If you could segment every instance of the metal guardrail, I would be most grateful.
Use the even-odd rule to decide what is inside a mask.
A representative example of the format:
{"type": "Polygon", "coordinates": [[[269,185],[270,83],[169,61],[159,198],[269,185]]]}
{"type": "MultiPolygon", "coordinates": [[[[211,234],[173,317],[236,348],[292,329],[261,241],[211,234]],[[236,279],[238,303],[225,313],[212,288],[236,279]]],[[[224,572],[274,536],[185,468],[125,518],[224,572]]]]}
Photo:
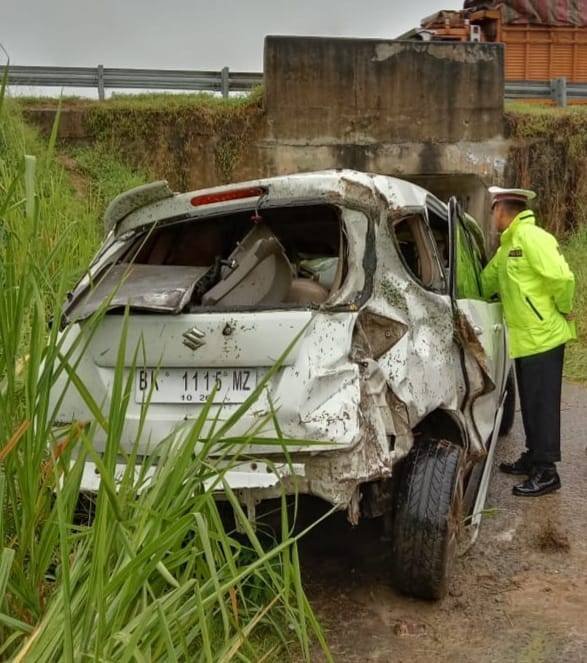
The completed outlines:
{"type": "Polygon", "coordinates": [[[8,74],[8,86],[77,87],[98,89],[99,99],[104,100],[106,89],[132,89],[202,91],[219,92],[226,98],[230,92],[245,92],[262,83],[263,74],[251,72],[231,72],[227,66],[220,71],[165,70],[108,68],[99,65],[95,67],[55,67],[33,66],[10,66],[8,74]]]}
{"type": "Polygon", "coordinates": [[[572,100],[583,100],[587,101],[587,83],[581,83],[567,82],[565,76],[548,81],[507,81],[505,84],[505,95],[507,99],[546,99],[554,101],[557,106],[564,107],[572,100]]]}
{"type": "MultiPolygon", "coordinates": [[[[225,98],[232,92],[245,92],[263,83],[263,74],[252,72],[231,72],[227,66],[220,71],[163,70],[108,68],[99,65],[95,67],[55,67],[33,66],[10,66],[7,83],[12,86],[73,87],[96,88],[100,99],[104,99],[106,89],[147,89],[220,92],[225,98]]],[[[510,99],[551,99],[559,106],[566,106],[568,101],[583,99],[587,101],[587,84],[575,83],[568,83],[565,78],[558,78],[551,81],[508,81],[505,85],[505,98],[510,99]]]]}

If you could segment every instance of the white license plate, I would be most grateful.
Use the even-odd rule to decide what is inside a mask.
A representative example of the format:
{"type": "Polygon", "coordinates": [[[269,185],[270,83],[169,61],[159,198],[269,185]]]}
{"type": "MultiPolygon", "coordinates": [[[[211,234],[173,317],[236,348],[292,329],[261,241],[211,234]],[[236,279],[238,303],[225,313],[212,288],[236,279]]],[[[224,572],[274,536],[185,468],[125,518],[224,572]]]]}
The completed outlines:
{"type": "Polygon", "coordinates": [[[214,402],[232,404],[244,402],[257,385],[257,369],[243,368],[164,368],[154,369],[137,369],[135,395],[136,401],[140,403],[149,399],[151,403],[201,403],[206,401],[215,389],[214,402]]]}

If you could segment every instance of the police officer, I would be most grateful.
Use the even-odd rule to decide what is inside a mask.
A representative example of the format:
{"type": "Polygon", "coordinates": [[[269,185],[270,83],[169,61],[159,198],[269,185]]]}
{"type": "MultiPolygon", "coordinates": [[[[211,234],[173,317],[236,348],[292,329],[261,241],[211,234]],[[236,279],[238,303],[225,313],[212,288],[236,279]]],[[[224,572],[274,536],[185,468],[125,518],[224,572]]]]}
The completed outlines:
{"type": "Polygon", "coordinates": [[[521,496],[538,496],[560,489],[561,483],[555,464],[560,461],[560,405],[563,363],[565,343],[576,336],[571,314],[575,283],[574,276],[560,251],[556,239],[549,233],[537,226],[534,213],[528,207],[528,201],[534,199],[537,194],[529,190],[491,187],[493,223],[501,235],[499,248],[482,273],[483,296],[489,299],[499,294],[509,333],[510,353],[515,360],[516,375],[526,440],[526,449],[517,461],[500,465],[501,471],[515,475],[527,475],[528,479],[513,488],[513,494],[521,496]]]}

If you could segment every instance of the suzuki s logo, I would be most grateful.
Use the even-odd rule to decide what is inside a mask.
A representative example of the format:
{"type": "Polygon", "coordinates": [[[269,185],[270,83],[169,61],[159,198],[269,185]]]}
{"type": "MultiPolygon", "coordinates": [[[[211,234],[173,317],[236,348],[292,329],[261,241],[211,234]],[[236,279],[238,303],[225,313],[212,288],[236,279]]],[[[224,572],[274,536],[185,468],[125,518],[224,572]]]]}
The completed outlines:
{"type": "Polygon", "coordinates": [[[193,327],[182,334],[183,339],[183,344],[192,350],[196,350],[200,348],[206,344],[204,339],[206,334],[195,327],[193,327]]]}

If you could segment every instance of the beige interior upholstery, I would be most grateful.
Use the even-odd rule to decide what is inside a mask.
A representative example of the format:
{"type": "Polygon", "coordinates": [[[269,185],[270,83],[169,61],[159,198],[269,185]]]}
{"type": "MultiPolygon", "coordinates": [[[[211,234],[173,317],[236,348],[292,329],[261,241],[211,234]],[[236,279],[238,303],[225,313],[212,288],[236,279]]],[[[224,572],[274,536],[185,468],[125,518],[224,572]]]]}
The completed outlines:
{"type": "Polygon", "coordinates": [[[342,226],[340,230],[338,256],[336,260],[336,269],[331,282],[328,286],[316,280],[308,278],[294,278],[289,292],[287,298],[288,302],[304,305],[313,303],[318,304],[326,302],[331,294],[339,290],[342,284],[344,273],[344,239],[342,226]]]}
{"type": "Polygon", "coordinates": [[[228,262],[233,265],[223,267],[220,281],[203,296],[202,301],[203,306],[210,306],[220,303],[226,306],[274,305],[284,302],[291,286],[293,275],[291,265],[279,240],[267,226],[261,223],[253,227],[228,258],[228,262]]]}
{"type": "Polygon", "coordinates": [[[302,305],[306,305],[312,303],[322,303],[326,301],[329,295],[329,291],[326,287],[311,279],[307,278],[296,278],[292,280],[290,289],[287,295],[286,301],[290,303],[297,303],[302,305]]]}

